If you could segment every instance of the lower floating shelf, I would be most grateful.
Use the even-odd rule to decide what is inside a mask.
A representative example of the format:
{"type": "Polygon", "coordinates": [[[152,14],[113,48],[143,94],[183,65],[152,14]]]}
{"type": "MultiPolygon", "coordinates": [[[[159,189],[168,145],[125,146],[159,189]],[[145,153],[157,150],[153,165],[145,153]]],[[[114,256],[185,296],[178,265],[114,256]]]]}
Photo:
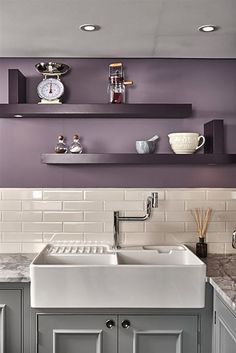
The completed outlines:
{"type": "Polygon", "coordinates": [[[126,164],[147,165],[145,164],[154,165],[165,165],[182,164],[199,165],[211,165],[232,164],[236,163],[236,154],[194,154],[190,155],[176,154],[140,154],[132,153],[92,154],[82,154],[41,154],[41,162],[45,164],[114,164],[126,164]]]}

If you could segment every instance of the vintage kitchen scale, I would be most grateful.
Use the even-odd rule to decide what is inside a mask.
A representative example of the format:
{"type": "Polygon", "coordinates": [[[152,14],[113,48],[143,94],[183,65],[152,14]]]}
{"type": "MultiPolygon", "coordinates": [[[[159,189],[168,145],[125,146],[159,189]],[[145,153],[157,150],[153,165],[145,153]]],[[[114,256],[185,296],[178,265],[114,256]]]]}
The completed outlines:
{"type": "Polygon", "coordinates": [[[60,100],[64,93],[64,86],[61,80],[61,76],[67,73],[70,69],[68,65],[60,63],[56,63],[52,62],[44,63],[42,62],[35,65],[36,70],[44,76],[43,80],[40,82],[37,88],[37,93],[41,100],[38,104],[59,104],[63,103],[60,100]]]}

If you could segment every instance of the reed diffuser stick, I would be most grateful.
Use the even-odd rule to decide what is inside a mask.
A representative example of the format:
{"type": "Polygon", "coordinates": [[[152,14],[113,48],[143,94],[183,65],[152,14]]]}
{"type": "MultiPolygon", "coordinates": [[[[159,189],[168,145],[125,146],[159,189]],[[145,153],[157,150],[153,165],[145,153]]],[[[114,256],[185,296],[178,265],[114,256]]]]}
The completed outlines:
{"type": "Polygon", "coordinates": [[[197,227],[197,231],[199,238],[205,238],[208,227],[210,220],[212,212],[212,209],[208,207],[206,211],[202,209],[198,208],[193,209],[195,210],[191,210],[191,214],[192,214],[195,221],[197,227]]]}

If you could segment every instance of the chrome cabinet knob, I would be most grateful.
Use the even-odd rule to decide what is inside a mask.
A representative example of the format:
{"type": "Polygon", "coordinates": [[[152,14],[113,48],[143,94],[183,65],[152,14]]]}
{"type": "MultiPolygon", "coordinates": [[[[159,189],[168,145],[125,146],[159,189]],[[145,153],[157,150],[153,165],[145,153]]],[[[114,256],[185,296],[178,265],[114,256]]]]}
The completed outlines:
{"type": "Polygon", "coordinates": [[[131,324],[129,320],[124,320],[124,322],[123,320],[121,324],[123,328],[128,329],[129,328],[131,324]]]}
{"type": "Polygon", "coordinates": [[[236,249],[236,229],[233,233],[232,238],[232,247],[236,249]]]}
{"type": "Polygon", "coordinates": [[[115,324],[114,320],[107,320],[106,323],[107,328],[111,329],[112,328],[116,325],[115,324]]]}

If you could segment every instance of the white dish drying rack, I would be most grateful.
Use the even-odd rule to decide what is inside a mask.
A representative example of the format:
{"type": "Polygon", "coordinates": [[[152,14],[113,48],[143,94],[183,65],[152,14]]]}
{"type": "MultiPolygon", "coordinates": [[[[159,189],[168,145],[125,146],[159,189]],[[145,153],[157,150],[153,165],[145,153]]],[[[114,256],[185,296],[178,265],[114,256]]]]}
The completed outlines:
{"type": "Polygon", "coordinates": [[[106,244],[96,243],[85,243],[77,241],[56,241],[58,242],[48,244],[45,250],[46,250],[47,255],[73,255],[80,254],[78,255],[85,254],[103,254],[110,253],[111,251],[111,246],[106,244]]]}

